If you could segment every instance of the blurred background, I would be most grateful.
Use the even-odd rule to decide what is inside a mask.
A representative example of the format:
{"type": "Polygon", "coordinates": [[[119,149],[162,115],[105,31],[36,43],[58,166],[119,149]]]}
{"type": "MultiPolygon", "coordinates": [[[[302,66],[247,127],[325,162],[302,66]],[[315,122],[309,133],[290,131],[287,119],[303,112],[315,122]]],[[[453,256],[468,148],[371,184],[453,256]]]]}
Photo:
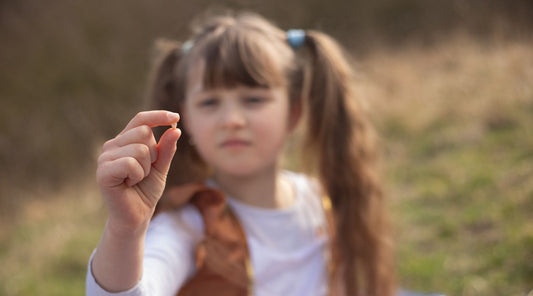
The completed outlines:
{"type": "Polygon", "coordinates": [[[401,287],[424,292],[438,291],[452,295],[533,295],[533,95],[533,2],[529,0],[374,0],[312,0],[140,1],[0,0],[0,266],[0,295],[83,295],[87,260],[98,240],[105,221],[106,213],[94,181],[95,161],[103,141],[114,136],[135,113],[145,108],[144,96],[153,41],[159,37],[186,39],[191,19],[208,11],[251,10],[260,13],[284,28],[310,28],[323,30],[339,40],[355,58],[358,90],[381,137],[384,174],[393,221],[401,287]]]}

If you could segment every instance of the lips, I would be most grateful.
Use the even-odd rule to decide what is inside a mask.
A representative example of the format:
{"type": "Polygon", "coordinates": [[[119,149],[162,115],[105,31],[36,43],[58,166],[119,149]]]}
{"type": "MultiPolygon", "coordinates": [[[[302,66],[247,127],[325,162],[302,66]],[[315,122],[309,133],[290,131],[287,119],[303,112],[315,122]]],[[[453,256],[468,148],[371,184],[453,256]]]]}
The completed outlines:
{"type": "Polygon", "coordinates": [[[251,143],[248,141],[240,139],[229,139],[224,141],[223,141],[220,146],[224,148],[237,148],[249,146],[251,143]]]}

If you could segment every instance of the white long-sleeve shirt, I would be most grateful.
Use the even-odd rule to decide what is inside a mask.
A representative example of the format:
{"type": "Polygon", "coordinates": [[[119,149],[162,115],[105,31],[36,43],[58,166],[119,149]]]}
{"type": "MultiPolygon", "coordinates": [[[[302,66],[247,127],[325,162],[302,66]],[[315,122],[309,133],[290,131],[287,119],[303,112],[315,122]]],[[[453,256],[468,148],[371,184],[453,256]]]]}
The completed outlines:
{"type": "MultiPolygon", "coordinates": [[[[301,174],[284,171],[285,176],[292,183],[295,193],[295,203],[289,207],[281,209],[268,209],[249,206],[228,196],[228,203],[239,219],[246,234],[254,275],[254,295],[260,296],[279,295],[311,296],[327,295],[327,224],[316,184],[301,174]]],[[[174,296],[182,285],[195,273],[195,247],[204,237],[204,227],[201,215],[193,205],[187,205],[178,210],[160,213],[150,222],[146,237],[142,279],[130,290],[118,293],[110,293],[101,288],[95,280],[91,270],[92,255],[89,262],[86,283],[86,294],[90,296],[102,295],[139,296],[143,295],[174,296]]]]}

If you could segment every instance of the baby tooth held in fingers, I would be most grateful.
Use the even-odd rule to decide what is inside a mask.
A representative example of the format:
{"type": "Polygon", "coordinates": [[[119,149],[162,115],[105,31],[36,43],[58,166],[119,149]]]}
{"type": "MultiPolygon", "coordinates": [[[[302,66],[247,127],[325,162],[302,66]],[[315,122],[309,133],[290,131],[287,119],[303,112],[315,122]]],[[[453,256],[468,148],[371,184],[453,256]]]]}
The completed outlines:
{"type": "Polygon", "coordinates": [[[171,124],[171,127],[174,129],[178,128],[177,127],[177,122],[175,122],[171,124]]]}

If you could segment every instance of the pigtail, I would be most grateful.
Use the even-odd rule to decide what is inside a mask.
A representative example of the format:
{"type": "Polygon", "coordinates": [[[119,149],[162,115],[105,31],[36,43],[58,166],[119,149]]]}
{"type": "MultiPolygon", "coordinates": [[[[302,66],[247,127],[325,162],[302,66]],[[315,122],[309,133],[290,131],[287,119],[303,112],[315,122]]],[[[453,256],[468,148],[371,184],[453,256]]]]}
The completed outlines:
{"type": "MultiPolygon", "coordinates": [[[[182,60],[183,56],[182,44],[178,42],[164,39],[160,39],[155,42],[153,51],[152,62],[153,67],[149,80],[148,94],[147,95],[150,109],[161,109],[181,113],[181,106],[183,102],[185,94],[185,84],[177,78],[179,64],[182,60]]],[[[207,168],[194,147],[191,143],[190,138],[180,122],[178,126],[182,131],[182,135],[177,144],[177,150],[172,161],[170,169],[168,173],[166,190],[175,185],[179,185],[191,182],[196,182],[204,180],[207,175],[207,168]]],[[[154,129],[154,134],[157,140],[158,140],[168,127],[158,127],[154,129]]]]}
{"type": "Polygon", "coordinates": [[[376,167],[377,155],[370,126],[364,116],[360,106],[355,103],[352,82],[353,75],[349,62],[336,42],[326,35],[315,31],[307,31],[305,42],[310,54],[310,68],[304,80],[303,95],[306,99],[307,119],[307,131],[304,141],[308,163],[314,159],[314,167],[326,192],[330,196],[336,219],[336,237],[334,241],[334,258],[337,274],[333,277],[342,279],[344,289],[347,295],[361,295],[376,296],[393,295],[395,291],[394,265],[389,231],[386,220],[382,189],[376,175],[376,167]]]}

